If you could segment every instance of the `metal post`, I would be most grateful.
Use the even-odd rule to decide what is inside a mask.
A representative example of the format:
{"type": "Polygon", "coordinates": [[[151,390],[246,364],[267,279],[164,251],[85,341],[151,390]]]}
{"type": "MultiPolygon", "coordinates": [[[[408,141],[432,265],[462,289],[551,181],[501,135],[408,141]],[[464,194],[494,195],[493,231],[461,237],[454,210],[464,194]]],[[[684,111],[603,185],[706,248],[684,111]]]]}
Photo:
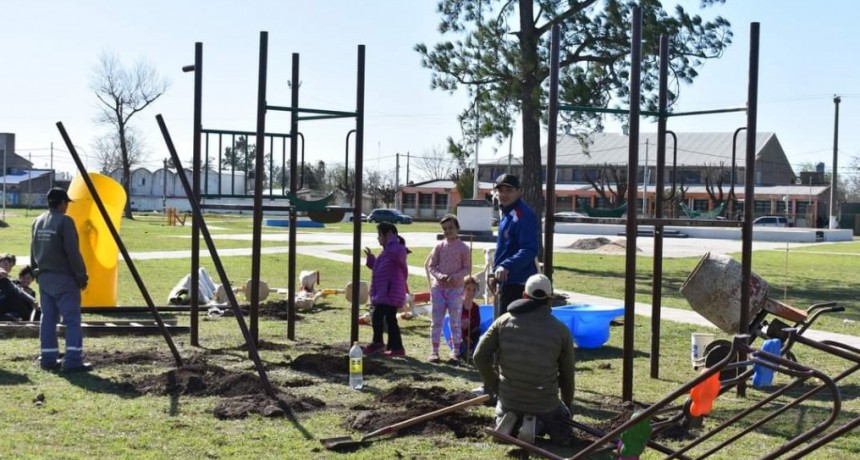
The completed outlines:
{"type": "Polygon", "coordinates": [[[557,133],[558,99],[560,48],[560,32],[556,24],[551,30],[551,50],[548,127],[548,138],[546,172],[546,192],[544,242],[543,258],[545,275],[552,280],[553,267],[554,227],[555,221],[554,217],[556,200],[555,195],[555,187],[556,183],[555,174],[556,166],[557,144],[556,139],[557,133]]]}
{"type": "Polygon", "coordinates": [[[837,217],[835,214],[836,206],[836,202],[838,198],[837,190],[838,188],[837,168],[838,162],[838,143],[839,121],[839,105],[841,101],[841,96],[835,95],[833,100],[835,113],[834,116],[833,153],[833,157],[831,181],[830,199],[829,210],[829,229],[836,229],[837,217]]]}
{"type": "Polygon", "coordinates": [[[630,196],[638,187],[638,143],[640,131],[641,61],[642,35],[642,8],[636,5],[633,9],[631,23],[632,34],[631,41],[630,97],[629,119],[630,129],[628,159],[628,204],[626,233],[627,243],[625,277],[625,303],[623,344],[622,401],[633,401],[633,365],[635,321],[636,267],[636,246],[638,227],[638,222],[635,196],[630,196]]]}
{"type": "MultiPolygon", "coordinates": [[[[261,257],[262,207],[262,195],[264,167],[266,101],[268,34],[265,30],[260,32],[260,40],[258,78],[258,91],[256,128],[255,171],[253,207],[252,246],[250,308],[250,332],[255,345],[259,343],[258,319],[259,313],[261,257]]],[[[250,141],[246,136],[246,152],[250,141]]]]}
{"type": "MultiPolygon", "coordinates": [[[[291,86],[291,103],[290,132],[292,136],[290,146],[290,195],[295,197],[298,190],[298,180],[297,176],[298,168],[298,132],[299,114],[297,110],[299,106],[299,97],[300,81],[299,77],[300,61],[298,53],[292,53],[291,86]]],[[[289,213],[288,246],[289,257],[287,266],[288,286],[287,312],[288,310],[287,333],[288,339],[295,340],[296,306],[295,302],[296,260],[296,237],[297,213],[295,205],[292,201],[289,213]]]]}
{"type": "MultiPolygon", "coordinates": [[[[350,343],[357,341],[359,336],[358,325],[358,318],[360,306],[359,301],[359,285],[361,277],[361,235],[362,222],[360,218],[362,211],[363,199],[362,201],[363,189],[362,179],[363,171],[364,113],[365,91],[365,45],[358,45],[358,54],[356,94],[356,113],[355,178],[355,197],[353,225],[353,249],[352,296],[352,300],[350,320],[350,343]]],[[[407,181],[408,179],[408,166],[407,168],[407,181]]]]}
{"type": "MultiPolygon", "coordinates": [[[[662,293],[663,277],[663,225],[654,224],[654,233],[652,299],[650,375],[654,380],[659,377],[662,293]]],[[[662,116],[658,118],[655,193],[655,220],[663,217],[666,145],[667,117],[662,116]]],[[[659,59],[658,108],[659,113],[665,113],[668,105],[668,77],[669,51],[668,36],[660,35],[659,59]]],[[[646,144],[646,172],[647,168],[647,142],[646,144]]]]}
{"type": "MultiPolygon", "coordinates": [[[[200,142],[202,127],[202,49],[203,45],[198,41],[195,45],[195,62],[193,66],[194,76],[194,97],[192,169],[192,195],[190,199],[199,203],[200,195],[200,184],[201,146],[200,142]]],[[[191,240],[191,260],[190,287],[189,291],[190,297],[190,341],[192,346],[199,346],[199,259],[200,219],[195,213],[192,217],[191,240]]],[[[183,71],[188,71],[188,67],[184,67],[183,71]]],[[[180,165],[176,164],[178,170],[180,165]]]]}
{"type": "MultiPolygon", "coordinates": [[[[759,23],[753,22],[750,27],[749,79],[748,83],[746,147],[744,218],[742,228],[742,262],[741,307],[738,334],[747,334],[749,326],[749,307],[751,298],[750,286],[752,273],[751,268],[753,229],[752,225],[754,209],[755,187],[755,154],[757,126],[757,106],[759,63],[759,23]]],[[[738,396],[745,397],[746,383],[742,380],[737,387],[738,396]]],[[[745,361],[746,353],[741,351],[738,357],[739,361],[745,361]]]]}

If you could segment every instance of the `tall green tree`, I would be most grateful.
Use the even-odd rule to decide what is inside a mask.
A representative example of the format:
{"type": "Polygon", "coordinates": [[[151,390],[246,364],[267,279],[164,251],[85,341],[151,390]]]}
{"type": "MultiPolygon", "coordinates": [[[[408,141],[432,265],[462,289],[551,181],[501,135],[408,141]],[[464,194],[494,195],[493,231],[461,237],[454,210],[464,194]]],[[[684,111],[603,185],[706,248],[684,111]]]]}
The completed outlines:
{"type": "MultiPolygon", "coordinates": [[[[543,208],[541,172],[541,123],[546,118],[550,30],[555,23],[561,26],[560,99],[568,104],[599,107],[625,107],[629,106],[630,22],[632,7],[638,2],[617,0],[439,0],[440,33],[458,35],[457,40],[446,40],[431,47],[419,43],[415,48],[422,57],[422,64],[433,71],[431,87],[452,92],[465,87],[471,101],[459,116],[463,137],[452,151],[469,150],[477,138],[495,138],[498,143],[511,134],[514,117],[522,112],[522,131],[524,199],[541,212],[543,208]]],[[[706,60],[720,57],[732,40],[730,22],[718,16],[709,22],[679,6],[669,14],[658,0],[641,0],[643,19],[642,102],[647,110],[656,110],[658,69],[657,54],[660,34],[670,35],[670,74],[673,81],[669,94],[670,103],[677,99],[681,84],[691,83],[706,60]]],[[[562,115],[561,130],[584,135],[602,128],[602,115],[569,112],[562,115]]],[[[700,0],[702,8],[725,0],[700,0]]]]}

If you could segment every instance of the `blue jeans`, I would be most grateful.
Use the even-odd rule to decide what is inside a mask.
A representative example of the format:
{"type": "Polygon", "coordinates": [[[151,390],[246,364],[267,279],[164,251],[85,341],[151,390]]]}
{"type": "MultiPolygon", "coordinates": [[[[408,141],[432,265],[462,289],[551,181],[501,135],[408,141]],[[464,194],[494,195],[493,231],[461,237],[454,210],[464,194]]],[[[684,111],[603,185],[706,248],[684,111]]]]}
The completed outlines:
{"type": "Polygon", "coordinates": [[[71,275],[55,273],[41,273],[38,279],[40,291],[42,315],[40,325],[40,349],[42,366],[50,366],[58,360],[59,348],[56,327],[61,316],[65,329],[66,352],[63,364],[64,369],[79,367],[83,364],[82,356],[83,350],[81,324],[81,293],[78,284],[71,275]]]}

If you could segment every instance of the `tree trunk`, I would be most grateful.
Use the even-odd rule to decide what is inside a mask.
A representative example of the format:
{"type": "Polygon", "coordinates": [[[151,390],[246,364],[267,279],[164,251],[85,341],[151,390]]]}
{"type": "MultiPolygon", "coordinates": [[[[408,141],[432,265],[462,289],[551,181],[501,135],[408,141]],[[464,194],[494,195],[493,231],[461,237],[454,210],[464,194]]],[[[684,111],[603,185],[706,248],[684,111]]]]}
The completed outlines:
{"type": "Polygon", "coordinates": [[[519,38],[521,55],[521,92],[523,128],[523,168],[522,181],[524,193],[523,198],[532,208],[539,217],[543,215],[544,209],[543,189],[540,135],[540,98],[541,90],[540,81],[536,78],[534,70],[538,65],[538,37],[533,20],[533,2],[529,0],[521,0],[519,4],[520,22],[519,38]]]}

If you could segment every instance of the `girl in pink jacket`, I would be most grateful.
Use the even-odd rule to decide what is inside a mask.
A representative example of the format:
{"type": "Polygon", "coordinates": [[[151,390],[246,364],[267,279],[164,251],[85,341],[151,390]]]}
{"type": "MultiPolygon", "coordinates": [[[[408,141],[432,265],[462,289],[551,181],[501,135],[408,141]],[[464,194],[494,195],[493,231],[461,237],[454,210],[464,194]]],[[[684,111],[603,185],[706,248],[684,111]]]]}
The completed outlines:
{"type": "Polygon", "coordinates": [[[397,227],[393,224],[385,222],[377,225],[378,235],[378,240],[383,249],[379,256],[375,256],[369,248],[365,248],[367,259],[366,264],[372,271],[370,291],[370,300],[373,307],[372,320],[373,338],[372,343],[365,347],[364,352],[366,356],[385,350],[385,356],[406,356],[396,315],[398,309],[402,308],[406,300],[408,269],[406,260],[407,256],[407,251],[404,240],[398,236],[397,227]],[[388,330],[388,342],[387,351],[383,339],[383,332],[386,325],[388,330]]]}
{"type": "Polygon", "coordinates": [[[444,238],[431,252],[428,270],[432,279],[431,296],[432,308],[431,331],[431,341],[432,351],[428,359],[431,362],[439,362],[439,347],[442,328],[444,319],[447,311],[454,348],[450,354],[450,359],[455,361],[460,359],[459,353],[462,336],[454,331],[461,331],[461,316],[463,304],[464,277],[471,273],[471,252],[468,246],[458,238],[459,223],[455,215],[449,214],[443,217],[440,222],[444,238]]]}

